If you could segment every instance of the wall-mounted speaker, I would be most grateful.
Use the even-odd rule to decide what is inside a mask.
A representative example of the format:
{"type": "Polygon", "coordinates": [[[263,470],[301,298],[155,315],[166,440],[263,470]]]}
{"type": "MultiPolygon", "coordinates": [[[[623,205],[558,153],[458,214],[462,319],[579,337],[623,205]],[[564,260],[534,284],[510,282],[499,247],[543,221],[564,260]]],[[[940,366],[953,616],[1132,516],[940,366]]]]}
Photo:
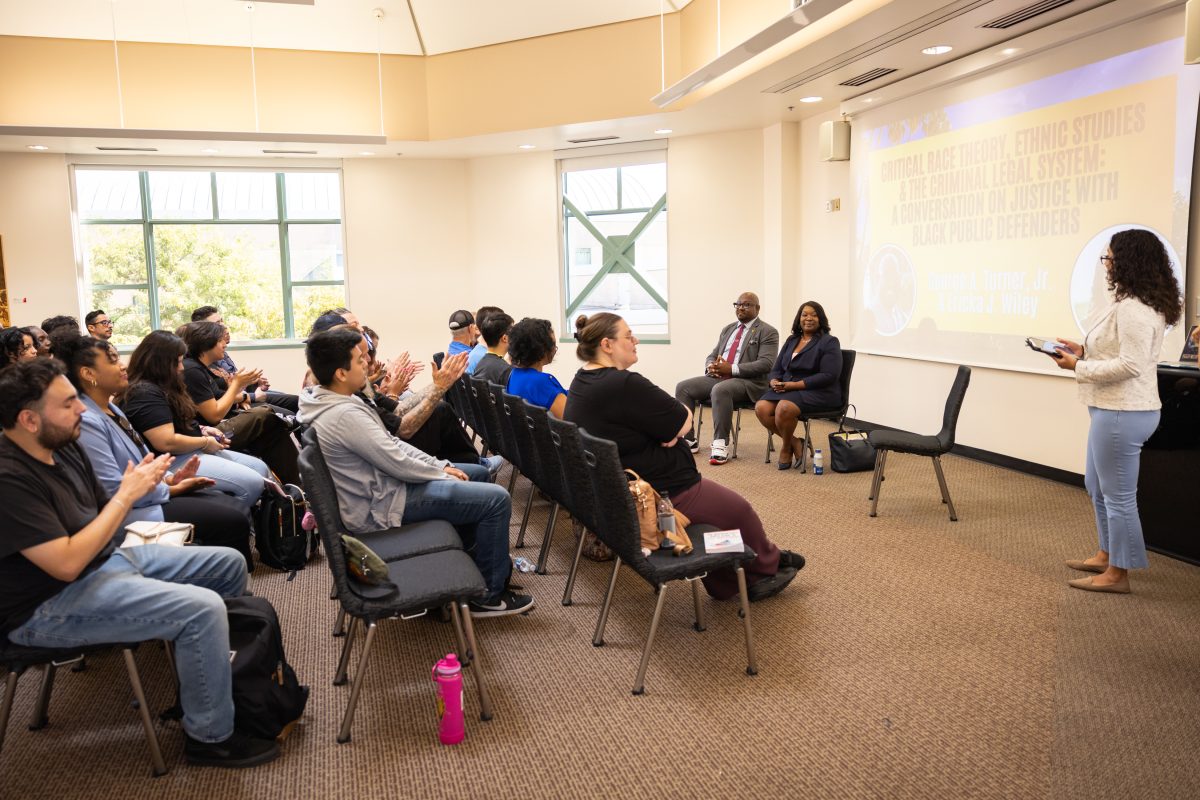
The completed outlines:
{"type": "MultiPolygon", "coordinates": [[[[819,127],[819,158],[823,161],[846,161],[850,159],[850,136],[851,130],[850,123],[845,121],[826,121],[819,127]]],[[[1192,0],[1196,3],[1200,0],[1192,0]]]]}
{"type": "Polygon", "coordinates": [[[1185,63],[1191,65],[1200,64],[1200,0],[1189,0],[1186,6],[1185,39],[1185,63]]]}

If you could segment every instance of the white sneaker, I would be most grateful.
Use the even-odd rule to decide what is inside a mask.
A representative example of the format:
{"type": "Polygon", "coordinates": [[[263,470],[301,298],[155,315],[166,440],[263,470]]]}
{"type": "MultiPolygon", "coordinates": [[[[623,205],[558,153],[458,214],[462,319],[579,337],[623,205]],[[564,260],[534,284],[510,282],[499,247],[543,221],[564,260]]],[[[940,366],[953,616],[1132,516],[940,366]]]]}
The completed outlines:
{"type": "Polygon", "coordinates": [[[710,455],[710,465],[720,465],[727,462],[728,458],[724,439],[714,439],[712,443],[710,455]]]}

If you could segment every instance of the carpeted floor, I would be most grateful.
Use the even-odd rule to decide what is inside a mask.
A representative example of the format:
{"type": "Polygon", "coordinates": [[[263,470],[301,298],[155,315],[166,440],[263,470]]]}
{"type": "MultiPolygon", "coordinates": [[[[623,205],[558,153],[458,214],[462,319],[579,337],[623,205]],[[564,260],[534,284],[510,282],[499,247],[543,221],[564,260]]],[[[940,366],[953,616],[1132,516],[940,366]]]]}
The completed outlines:
{"type": "MultiPolygon", "coordinates": [[[[334,743],[349,688],[330,685],[341,640],[329,637],[335,610],[324,565],[316,562],[294,579],[260,568],[250,588],[272,600],[282,617],[289,658],[313,691],[308,713],[277,762],[245,772],[190,768],[182,761],[182,734],[173,722],[158,726],[171,773],[154,780],[118,653],[94,658],[84,673],[61,672],[55,687],[48,729],[25,731],[38,675],[23,677],[0,764],[0,796],[6,798],[161,797],[173,800],[254,797],[376,798],[755,797],[920,798],[1185,798],[1200,792],[1200,569],[1152,553],[1150,570],[1134,574],[1131,597],[1072,591],[1062,560],[1095,550],[1091,505],[1082,490],[954,457],[945,459],[947,479],[961,519],[949,523],[928,460],[892,455],[877,518],[867,517],[869,472],[852,475],[783,473],[761,462],[766,436],[747,427],[738,461],[701,470],[752,499],[777,543],[804,553],[809,563],[786,593],[752,607],[761,672],[749,678],[736,605],[707,600],[708,631],[693,632],[690,591],[672,585],[643,697],[629,694],[655,599],[650,586],[623,569],[603,649],[589,644],[609,566],[583,562],[572,608],[559,604],[571,552],[570,521],[561,514],[548,576],[518,576],[539,602],[530,616],[477,622],[496,713],[486,725],[469,713],[467,741],[454,748],[438,744],[429,669],[454,641],[451,626],[428,619],[384,624],[348,745],[334,743]]],[[[159,711],[172,701],[164,659],[155,647],[138,653],[151,705],[159,711]]],[[[534,558],[549,507],[536,503],[526,555],[534,558]]],[[[467,671],[467,711],[477,713],[474,685],[467,671]]],[[[517,501],[524,502],[528,484],[517,481],[517,501]]]]}

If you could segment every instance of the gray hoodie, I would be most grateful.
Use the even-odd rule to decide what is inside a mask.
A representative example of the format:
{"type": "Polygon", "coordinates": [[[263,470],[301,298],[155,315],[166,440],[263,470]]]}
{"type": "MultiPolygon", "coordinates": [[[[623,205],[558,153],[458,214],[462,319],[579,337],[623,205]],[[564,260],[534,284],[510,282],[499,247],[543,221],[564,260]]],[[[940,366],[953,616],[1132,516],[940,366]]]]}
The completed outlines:
{"type": "Polygon", "coordinates": [[[302,392],[299,399],[299,420],[315,429],[324,458],[332,476],[337,493],[342,519],[350,532],[356,534],[400,527],[404,513],[407,484],[452,478],[442,470],[451,462],[437,459],[387,433],[377,413],[358,397],[342,395],[317,385],[302,392]]]}

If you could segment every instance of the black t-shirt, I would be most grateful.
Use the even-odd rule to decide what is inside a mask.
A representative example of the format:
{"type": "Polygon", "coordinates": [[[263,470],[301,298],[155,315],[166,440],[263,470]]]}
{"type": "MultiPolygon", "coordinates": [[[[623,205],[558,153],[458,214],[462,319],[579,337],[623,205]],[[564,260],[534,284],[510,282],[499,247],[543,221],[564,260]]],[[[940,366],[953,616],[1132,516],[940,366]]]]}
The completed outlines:
{"type": "Polygon", "coordinates": [[[512,365],[499,356],[491,353],[486,353],[476,366],[472,376],[485,379],[492,383],[503,387],[507,387],[509,376],[513,369],[512,365]]]}
{"type": "MultiPolygon", "coordinates": [[[[23,556],[20,551],[79,531],[95,518],[108,499],[82,449],[74,442],[54,453],[55,465],[51,466],[34,459],[4,436],[0,434],[0,636],[6,637],[7,633],[27,621],[39,605],[59,593],[68,583],[52,577],[23,556]]],[[[105,562],[116,545],[111,539],[81,573],[80,578],[105,562]]]]}
{"type": "Polygon", "coordinates": [[[692,454],[682,439],[669,449],[661,445],[677,435],[688,413],[678,401],[638,373],[610,368],[593,370],[579,369],[571,384],[563,418],[575,423],[592,435],[615,441],[623,466],[636,472],[659,492],[679,492],[696,484],[700,479],[692,454]]]}
{"type": "MultiPolygon", "coordinates": [[[[130,386],[120,404],[120,408],[126,415],[134,429],[144,436],[146,431],[167,424],[172,424],[176,433],[187,436],[199,437],[203,435],[197,419],[182,420],[176,419],[168,400],[165,390],[154,384],[141,381],[130,386]]],[[[146,446],[153,447],[147,438],[146,446]]]]}
{"type": "MultiPolygon", "coordinates": [[[[228,385],[210,371],[207,367],[197,360],[186,357],[183,361],[184,370],[182,376],[187,392],[195,404],[199,406],[210,400],[218,400],[227,392],[228,385]]],[[[230,416],[233,410],[232,405],[230,411],[226,416],[230,416]]]]}

